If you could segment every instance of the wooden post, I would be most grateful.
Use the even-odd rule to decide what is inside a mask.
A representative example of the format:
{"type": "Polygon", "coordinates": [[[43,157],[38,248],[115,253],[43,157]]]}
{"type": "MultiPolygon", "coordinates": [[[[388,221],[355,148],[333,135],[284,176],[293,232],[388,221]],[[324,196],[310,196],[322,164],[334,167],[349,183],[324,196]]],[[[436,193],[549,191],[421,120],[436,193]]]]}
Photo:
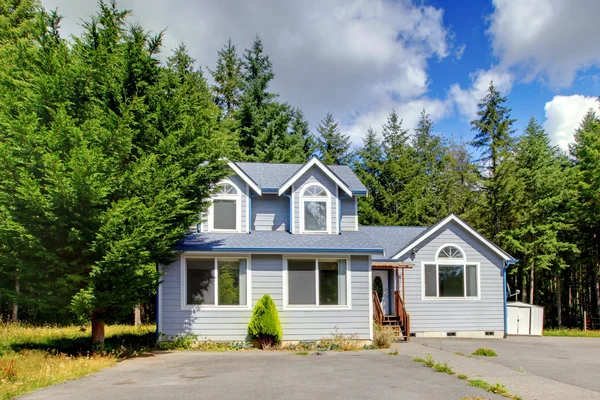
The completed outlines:
{"type": "Polygon", "coordinates": [[[405,268],[402,268],[402,299],[404,303],[405,304],[406,304],[405,289],[405,283],[404,272],[405,268]]]}
{"type": "Polygon", "coordinates": [[[142,305],[138,304],[134,307],[134,326],[140,326],[141,324],[141,306],[142,305]]]}

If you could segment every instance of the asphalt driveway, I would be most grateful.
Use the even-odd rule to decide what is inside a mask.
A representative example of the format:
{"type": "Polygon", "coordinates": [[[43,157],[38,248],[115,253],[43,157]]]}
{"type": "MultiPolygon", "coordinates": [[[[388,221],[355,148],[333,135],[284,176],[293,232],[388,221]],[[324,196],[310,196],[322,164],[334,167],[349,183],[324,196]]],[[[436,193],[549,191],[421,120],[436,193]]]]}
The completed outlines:
{"type": "Polygon", "coordinates": [[[434,348],[444,350],[451,353],[460,352],[467,356],[480,347],[490,348],[499,355],[496,357],[477,357],[492,363],[496,363],[515,370],[522,371],[559,382],[598,392],[598,398],[600,398],[600,338],[537,337],[510,337],[506,340],[498,339],[459,339],[455,338],[441,339],[429,339],[421,338],[411,341],[434,348]]]}
{"type": "Polygon", "coordinates": [[[403,355],[387,355],[388,351],[330,352],[323,355],[294,355],[294,353],[251,351],[222,353],[178,352],[157,354],[150,357],[126,360],[113,367],[82,379],[42,389],[22,397],[22,399],[112,399],[290,399],[390,399],[461,399],[466,396],[485,396],[489,398],[497,398],[479,389],[471,387],[455,377],[433,371],[403,355]]]}

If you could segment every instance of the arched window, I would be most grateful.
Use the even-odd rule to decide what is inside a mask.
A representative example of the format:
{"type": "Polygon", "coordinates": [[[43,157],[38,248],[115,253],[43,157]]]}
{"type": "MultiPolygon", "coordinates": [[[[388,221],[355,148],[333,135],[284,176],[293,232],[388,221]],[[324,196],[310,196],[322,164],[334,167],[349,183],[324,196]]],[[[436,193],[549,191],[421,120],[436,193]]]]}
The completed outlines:
{"type": "Polygon", "coordinates": [[[438,250],[437,258],[439,259],[450,260],[462,260],[465,258],[462,251],[457,247],[452,245],[448,245],[448,246],[443,247],[438,250]]]}
{"type": "Polygon", "coordinates": [[[238,219],[239,215],[240,193],[238,189],[230,182],[222,182],[215,188],[213,196],[212,213],[212,230],[233,231],[239,231],[239,223],[238,219]]]}
{"type": "Polygon", "coordinates": [[[302,222],[302,232],[328,232],[330,205],[329,194],[323,186],[317,184],[313,184],[303,189],[301,197],[301,209],[303,213],[302,222]]]}
{"type": "Polygon", "coordinates": [[[457,245],[453,244],[447,244],[440,247],[436,253],[435,261],[430,263],[424,263],[423,268],[424,298],[458,298],[462,297],[471,298],[478,298],[479,286],[479,264],[475,263],[467,263],[465,252],[457,245]]]}

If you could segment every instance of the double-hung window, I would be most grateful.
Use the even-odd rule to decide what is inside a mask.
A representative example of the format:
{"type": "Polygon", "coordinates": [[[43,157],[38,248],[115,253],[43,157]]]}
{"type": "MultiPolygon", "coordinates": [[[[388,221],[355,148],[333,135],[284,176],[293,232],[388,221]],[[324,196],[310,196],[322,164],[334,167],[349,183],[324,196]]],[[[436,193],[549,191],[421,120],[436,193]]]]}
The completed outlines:
{"type": "Polygon", "coordinates": [[[320,185],[311,185],[303,190],[301,198],[302,215],[302,221],[301,221],[304,232],[313,232],[324,233],[328,232],[329,212],[329,195],[325,188],[320,185]]]}
{"type": "Polygon", "coordinates": [[[230,183],[225,182],[218,185],[214,193],[212,203],[212,218],[213,230],[224,231],[239,231],[238,212],[238,207],[240,200],[239,195],[239,191],[230,183]]]}
{"type": "Polygon", "coordinates": [[[348,306],[348,271],[346,259],[287,259],[287,304],[290,306],[348,306]]]}
{"type": "Polygon", "coordinates": [[[479,265],[475,263],[468,263],[463,251],[457,246],[452,245],[441,246],[437,253],[435,262],[427,262],[423,264],[424,274],[424,298],[478,298],[479,288],[479,265]]]}
{"type": "Polygon", "coordinates": [[[185,293],[185,306],[246,306],[248,289],[247,270],[247,259],[243,258],[185,258],[185,268],[183,277],[185,293]]]}

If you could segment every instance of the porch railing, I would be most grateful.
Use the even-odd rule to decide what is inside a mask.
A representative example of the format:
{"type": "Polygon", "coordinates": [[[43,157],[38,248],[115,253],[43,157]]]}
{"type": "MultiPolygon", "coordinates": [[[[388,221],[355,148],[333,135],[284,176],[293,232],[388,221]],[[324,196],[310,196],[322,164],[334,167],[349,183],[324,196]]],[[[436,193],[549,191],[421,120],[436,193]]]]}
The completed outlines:
{"type": "Polygon", "coordinates": [[[383,324],[384,315],[380,299],[376,291],[373,291],[372,294],[373,298],[374,310],[374,318],[376,322],[379,326],[382,326],[383,324]]]}
{"type": "Polygon", "coordinates": [[[398,316],[399,316],[404,332],[405,341],[410,341],[410,316],[406,309],[403,301],[399,291],[394,291],[395,303],[395,308],[398,316]]]}

